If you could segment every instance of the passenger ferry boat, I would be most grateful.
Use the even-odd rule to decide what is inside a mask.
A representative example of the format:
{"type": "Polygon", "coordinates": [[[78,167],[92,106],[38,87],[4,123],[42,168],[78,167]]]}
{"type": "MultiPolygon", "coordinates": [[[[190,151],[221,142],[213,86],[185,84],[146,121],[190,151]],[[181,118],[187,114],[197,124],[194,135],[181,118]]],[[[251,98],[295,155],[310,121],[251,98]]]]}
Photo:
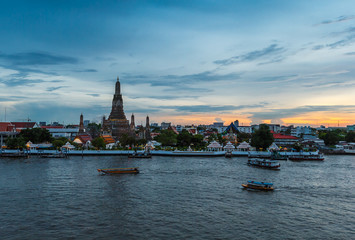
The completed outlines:
{"type": "Polygon", "coordinates": [[[108,168],[106,169],[97,169],[97,171],[103,174],[125,174],[129,173],[130,174],[135,174],[139,173],[139,172],[138,168],[108,168]]]}
{"type": "Polygon", "coordinates": [[[269,183],[253,181],[248,181],[247,184],[243,184],[241,185],[245,188],[243,189],[252,189],[259,190],[270,191],[274,190],[273,183],[269,183]]]}
{"type": "Polygon", "coordinates": [[[250,158],[252,159],[248,159],[248,165],[253,166],[264,168],[276,169],[277,171],[280,167],[280,163],[279,162],[275,160],[271,160],[258,158],[250,158]]]}
{"type": "Polygon", "coordinates": [[[324,159],[324,158],[323,154],[319,154],[321,153],[317,154],[311,154],[307,155],[303,154],[301,155],[297,155],[289,156],[289,160],[296,161],[323,161],[324,159]]]}

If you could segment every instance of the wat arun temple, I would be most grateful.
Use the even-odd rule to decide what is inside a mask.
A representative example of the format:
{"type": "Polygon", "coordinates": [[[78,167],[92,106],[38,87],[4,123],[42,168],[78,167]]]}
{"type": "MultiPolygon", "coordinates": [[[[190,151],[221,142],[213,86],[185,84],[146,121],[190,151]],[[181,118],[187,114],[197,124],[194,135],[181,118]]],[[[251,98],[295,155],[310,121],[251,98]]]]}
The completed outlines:
{"type": "Polygon", "coordinates": [[[107,120],[104,115],[102,123],[102,129],[104,133],[109,134],[116,140],[118,140],[123,134],[127,134],[129,136],[134,136],[134,133],[131,128],[129,122],[126,117],[123,108],[123,101],[120,86],[119,78],[117,76],[117,79],[115,87],[115,93],[113,97],[112,104],[112,110],[107,120]]]}

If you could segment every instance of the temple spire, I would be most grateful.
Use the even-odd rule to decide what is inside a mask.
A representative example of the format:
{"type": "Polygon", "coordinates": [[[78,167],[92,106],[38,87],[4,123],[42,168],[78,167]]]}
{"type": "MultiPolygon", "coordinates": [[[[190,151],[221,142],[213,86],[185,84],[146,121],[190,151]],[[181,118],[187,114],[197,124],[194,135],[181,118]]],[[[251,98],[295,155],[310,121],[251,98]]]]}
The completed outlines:
{"type": "Polygon", "coordinates": [[[117,75],[117,78],[115,90],[115,95],[120,95],[121,94],[120,87],[119,77],[117,75]]]}

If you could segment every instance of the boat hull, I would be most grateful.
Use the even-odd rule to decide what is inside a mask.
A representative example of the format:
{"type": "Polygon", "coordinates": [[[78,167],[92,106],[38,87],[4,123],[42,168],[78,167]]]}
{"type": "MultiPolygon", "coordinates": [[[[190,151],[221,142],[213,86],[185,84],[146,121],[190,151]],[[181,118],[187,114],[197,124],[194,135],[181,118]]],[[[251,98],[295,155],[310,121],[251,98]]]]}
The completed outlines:
{"type": "Polygon", "coordinates": [[[268,191],[272,191],[275,189],[272,187],[256,186],[253,186],[248,184],[243,184],[241,185],[245,188],[243,189],[252,189],[257,190],[268,191]]]}
{"type": "Polygon", "coordinates": [[[139,172],[138,168],[113,168],[109,169],[97,169],[97,171],[102,173],[105,174],[138,174],[139,172]]]}

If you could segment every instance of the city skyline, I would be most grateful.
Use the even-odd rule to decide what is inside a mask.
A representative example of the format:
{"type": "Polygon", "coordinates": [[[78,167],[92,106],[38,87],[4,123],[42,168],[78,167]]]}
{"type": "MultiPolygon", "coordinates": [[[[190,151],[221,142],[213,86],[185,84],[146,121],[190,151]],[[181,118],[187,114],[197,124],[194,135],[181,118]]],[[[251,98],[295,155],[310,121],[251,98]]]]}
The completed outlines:
{"type": "Polygon", "coordinates": [[[87,120],[99,122],[103,115],[109,116],[117,75],[121,83],[124,110],[128,120],[133,112],[137,124],[145,123],[146,115],[150,116],[151,122],[170,122],[174,124],[208,124],[224,121],[226,125],[238,119],[241,125],[272,123],[284,125],[343,126],[354,124],[355,114],[354,96],[355,92],[355,16],[352,12],[355,6],[353,1],[153,1],[109,1],[5,1],[0,11],[1,28],[0,71],[0,121],[23,121],[28,118],[34,121],[58,122],[67,124],[78,123],[81,112],[87,120]]]}

